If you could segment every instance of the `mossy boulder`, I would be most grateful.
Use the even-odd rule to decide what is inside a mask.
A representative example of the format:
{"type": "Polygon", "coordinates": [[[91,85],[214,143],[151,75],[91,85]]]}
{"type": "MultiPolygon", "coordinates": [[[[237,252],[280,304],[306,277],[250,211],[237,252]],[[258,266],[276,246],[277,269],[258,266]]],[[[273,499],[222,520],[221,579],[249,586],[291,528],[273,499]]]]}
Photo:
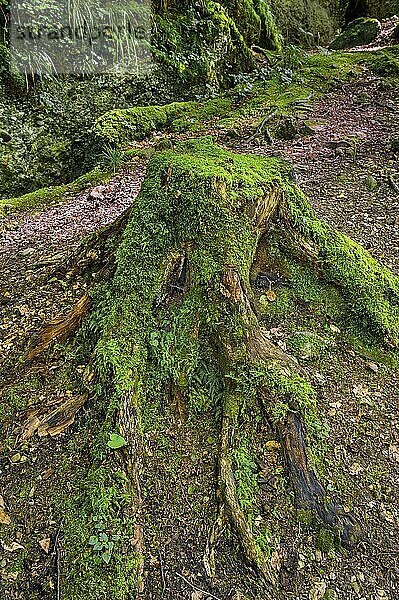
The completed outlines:
{"type": "Polygon", "coordinates": [[[339,36],[330,44],[329,48],[333,50],[339,50],[356,47],[357,46],[369,44],[375,40],[381,32],[381,24],[377,19],[369,18],[358,18],[351,22],[339,36]]]}

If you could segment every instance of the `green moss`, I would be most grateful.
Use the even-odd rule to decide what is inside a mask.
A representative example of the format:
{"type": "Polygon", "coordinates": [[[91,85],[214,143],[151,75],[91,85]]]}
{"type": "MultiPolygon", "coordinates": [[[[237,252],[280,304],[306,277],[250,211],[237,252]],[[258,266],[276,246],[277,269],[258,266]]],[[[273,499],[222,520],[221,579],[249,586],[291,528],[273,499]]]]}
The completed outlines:
{"type": "Polygon", "coordinates": [[[105,182],[109,179],[110,175],[97,167],[95,169],[77,179],[71,183],[66,185],[43,188],[16,198],[12,198],[4,200],[0,200],[0,216],[12,211],[25,210],[35,208],[40,208],[48,204],[61,201],[85,189],[90,186],[96,185],[105,182]]]}
{"type": "Polygon", "coordinates": [[[296,111],[295,102],[308,99],[311,95],[315,100],[333,86],[353,75],[353,70],[360,61],[360,57],[354,54],[337,54],[333,57],[326,55],[309,55],[301,59],[292,80],[289,84],[281,78],[287,70],[286,59],[277,64],[271,78],[265,82],[253,81],[245,92],[240,85],[224,95],[204,102],[195,101],[174,103],[163,106],[137,107],[113,110],[103,115],[97,122],[95,128],[97,135],[102,142],[124,145],[149,136],[156,131],[168,130],[176,134],[188,131],[198,133],[205,132],[211,128],[221,133],[236,128],[248,127],[250,123],[256,124],[257,119],[263,119],[265,112],[272,109],[288,115],[296,111]]]}
{"type": "Polygon", "coordinates": [[[324,527],[318,533],[316,541],[316,544],[319,550],[328,556],[334,555],[336,547],[336,534],[332,529],[324,527]]]}
{"type": "Polygon", "coordinates": [[[311,512],[310,511],[302,510],[298,510],[297,509],[296,514],[297,521],[303,525],[308,528],[312,525],[313,517],[311,512]]]}
{"type": "Polygon", "coordinates": [[[377,19],[361,17],[351,22],[337,38],[333,40],[329,47],[333,50],[340,50],[368,44],[375,40],[381,31],[381,24],[377,19]]]}
{"type": "Polygon", "coordinates": [[[251,513],[256,493],[258,488],[256,471],[258,470],[255,462],[249,451],[247,444],[244,443],[233,452],[234,468],[234,475],[236,484],[238,500],[242,509],[247,515],[251,513]]]}
{"type": "Polygon", "coordinates": [[[399,74],[399,45],[381,50],[377,53],[372,53],[370,57],[366,61],[371,70],[377,75],[381,77],[393,77],[397,78],[399,74]]]}
{"type": "Polygon", "coordinates": [[[301,358],[308,359],[313,359],[325,355],[328,349],[331,345],[331,341],[316,334],[313,332],[304,331],[300,332],[296,332],[287,338],[287,346],[293,353],[301,358]]]}
{"type": "Polygon", "coordinates": [[[382,341],[385,337],[386,341],[396,344],[399,340],[399,278],[388,269],[381,266],[366,250],[343,234],[334,230],[326,223],[316,218],[303,196],[302,206],[299,195],[296,191],[294,196],[288,195],[293,227],[302,234],[305,239],[312,240],[316,246],[318,254],[318,265],[327,279],[339,286],[351,309],[358,317],[365,328],[372,327],[374,335],[382,341]]]}

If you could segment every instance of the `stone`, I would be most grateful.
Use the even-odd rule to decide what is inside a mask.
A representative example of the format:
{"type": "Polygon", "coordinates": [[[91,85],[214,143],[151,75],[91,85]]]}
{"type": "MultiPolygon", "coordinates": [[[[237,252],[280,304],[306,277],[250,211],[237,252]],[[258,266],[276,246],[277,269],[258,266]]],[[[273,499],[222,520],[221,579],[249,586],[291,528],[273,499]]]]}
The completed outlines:
{"type": "Polygon", "coordinates": [[[381,23],[376,19],[362,17],[355,20],[348,24],[347,26],[341,34],[331,42],[329,49],[334,50],[340,50],[353,47],[370,44],[372,42],[378,37],[381,32],[381,23]]]}

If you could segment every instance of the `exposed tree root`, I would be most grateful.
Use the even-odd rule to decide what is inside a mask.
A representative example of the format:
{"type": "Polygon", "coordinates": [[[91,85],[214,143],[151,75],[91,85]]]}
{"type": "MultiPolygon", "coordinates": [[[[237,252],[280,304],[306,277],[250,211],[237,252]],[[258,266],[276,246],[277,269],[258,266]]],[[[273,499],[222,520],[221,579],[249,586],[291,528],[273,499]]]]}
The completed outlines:
{"type": "Polygon", "coordinates": [[[361,532],[359,525],[352,515],[341,506],[337,505],[327,504],[325,491],[317,479],[316,475],[309,465],[306,446],[306,436],[303,422],[300,416],[292,412],[287,414],[286,418],[278,427],[287,466],[294,491],[297,509],[309,511],[323,523],[338,529],[342,545],[349,547],[357,540],[361,532]]]}
{"type": "Polygon", "coordinates": [[[76,304],[72,310],[65,317],[61,317],[51,322],[42,329],[38,334],[38,341],[34,343],[34,346],[27,352],[26,359],[30,361],[49,348],[53,342],[67,339],[71,334],[77,330],[83,318],[90,308],[91,302],[90,296],[86,293],[76,304]]]}
{"type": "Polygon", "coordinates": [[[122,435],[128,443],[123,449],[123,468],[126,473],[126,491],[130,500],[125,518],[128,519],[134,523],[134,539],[131,541],[137,555],[138,560],[137,575],[137,590],[140,595],[144,590],[144,554],[145,550],[143,529],[140,521],[142,505],[142,497],[140,481],[140,474],[143,468],[143,454],[142,441],[139,428],[139,418],[138,411],[133,394],[129,392],[124,395],[118,418],[118,424],[122,435]]]}
{"type": "MultiPolygon", "coordinates": [[[[231,456],[231,449],[233,433],[233,428],[230,422],[230,419],[225,413],[222,420],[220,447],[220,457],[219,472],[221,488],[221,494],[229,520],[241,543],[247,562],[257,571],[261,574],[264,579],[267,586],[273,586],[276,580],[276,574],[272,572],[271,566],[268,561],[264,558],[255,540],[250,526],[240,505],[237,494],[231,456]]],[[[266,598],[272,599],[273,595],[266,591],[266,598]]]]}
{"type": "Polygon", "coordinates": [[[65,399],[58,400],[51,404],[44,407],[30,409],[20,428],[20,437],[21,441],[25,441],[32,437],[36,431],[40,438],[47,435],[55,436],[63,432],[74,422],[76,414],[80,410],[87,400],[87,394],[83,394],[76,396],[72,396],[65,399]]]}

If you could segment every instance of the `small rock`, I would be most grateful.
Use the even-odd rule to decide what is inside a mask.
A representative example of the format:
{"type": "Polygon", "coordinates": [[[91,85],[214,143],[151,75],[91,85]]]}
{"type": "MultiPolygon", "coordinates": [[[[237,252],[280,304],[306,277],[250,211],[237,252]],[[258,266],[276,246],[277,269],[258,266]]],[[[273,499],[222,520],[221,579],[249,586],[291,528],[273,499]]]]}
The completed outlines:
{"type": "Polygon", "coordinates": [[[104,199],[104,195],[103,192],[104,186],[99,186],[97,187],[92,189],[90,193],[89,197],[96,200],[102,200],[104,199]]]}
{"type": "Polygon", "coordinates": [[[11,462],[14,463],[16,463],[20,461],[21,460],[21,456],[20,453],[15,453],[11,458],[11,462]]]}

